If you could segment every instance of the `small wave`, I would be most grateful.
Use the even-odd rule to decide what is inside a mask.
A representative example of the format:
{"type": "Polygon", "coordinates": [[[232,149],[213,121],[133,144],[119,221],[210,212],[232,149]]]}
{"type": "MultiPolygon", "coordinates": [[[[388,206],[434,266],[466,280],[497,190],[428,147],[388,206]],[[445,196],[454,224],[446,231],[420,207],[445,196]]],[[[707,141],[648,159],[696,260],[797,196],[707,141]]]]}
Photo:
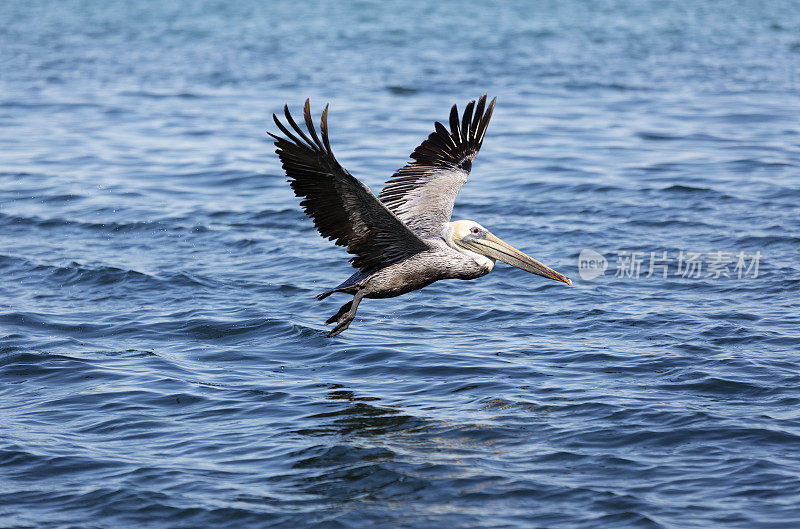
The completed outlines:
{"type": "Polygon", "coordinates": [[[703,187],[699,187],[677,184],[667,187],[662,189],[663,191],[668,192],[674,192],[691,194],[696,193],[704,194],[711,193],[718,193],[710,188],[703,187]]]}
{"type": "Polygon", "coordinates": [[[768,123],[785,120],[785,116],[777,114],[772,114],[752,112],[751,113],[739,112],[734,112],[723,114],[710,118],[718,121],[728,123],[745,124],[768,123]]]}
{"type": "Polygon", "coordinates": [[[563,83],[564,88],[570,91],[591,91],[596,90],[620,92],[627,92],[631,91],[642,92],[648,92],[654,89],[648,86],[640,85],[629,83],[590,81],[575,81],[571,80],[563,83]]]}
{"type": "Polygon", "coordinates": [[[689,382],[679,382],[661,385],[658,387],[672,391],[685,391],[695,394],[709,395],[723,397],[737,397],[741,398],[756,397],[764,397],[774,395],[780,392],[773,387],[747,382],[711,376],[706,376],[700,380],[689,382]]]}
{"type": "Polygon", "coordinates": [[[118,232],[149,230],[171,230],[178,229],[174,223],[177,219],[173,219],[169,222],[161,220],[151,221],[116,222],[106,222],[100,223],[66,219],[57,217],[47,218],[36,216],[31,216],[13,215],[0,213],[0,225],[25,226],[32,226],[45,228],[64,227],[76,227],[84,229],[97,231],[118,232]]]}
{"type": "Polygon", "coordinates": [[[143,90],[138,90],[134,91],[128,90],[119,91],[119,95],[125,97],[139,98],[140,97],[150,99],[201,99],[209,96],[207,96],[192,92],[188,92],[184,91],[180,92],[159,92],[143,90]]]}
{"type": "Polygon", "coordinates": [[[71,102],[67,103],[50,101],[11,100],[0,101],[0,108],[13,109],[33,110],[70,111],[89,108],[103,108],[103,104],[82,102],[71,102]]]}
{"type": "Polygon", "coordinates": [[[239,170],[213,170],[211,171],[204,171],[175,174],[174,178],[201,182],[211,186],[221,186],[228,187],[243,183],[254,181],[260,181],[264,179],[264,175],[256,172],[239,170]]]}
{"type": "Polygon", "coordinates": [[[745,159],[733,160],[725,163],[724,165],[727,170],[732,172],[749,174],[755,172],[777,172],[774,170],[778,170],[779,174],[784,169],[798,167],[794,164],[783,162],[769,162],[757,159],[745,159]]]}
{"type": "Polygon", "coordinates": [[[184,272],[154,275],[135,270],[106,265],[89,266],[74,261],[66,265],[57,265],[39,264],[24,258],[0,254],[0,266],[16,273],[23,273],[28,279],[32,274],[39,275],[39,281],[54,282],[60,287],[79,285],[105,286],[114,285],[139,285],[146,289],[153,288],[192,286],[209,287],[218,286],[217,282],[210,279],[184,272]]]}
{"type": "Polygon", "coordinates": [[[53,195],[42,197],[41,200],[42,202],[52,204],[58,204],[75,202],[86,199],[87,197],[83,195],[73,194],[62,194],[58,195],[53,195]]]}
{"type": "Polygon", "coordinates": [[[85,322],[77,323],[69,323],[58,320],[59,315],[51,314],[28,312],[9,312],[0,314],[0,323],[13,327],[22,328],[27,328],[39,330],[46,330],[74,337],[76,336],[91,337],[103,335],[105,331],[112,326],[108,324],[92,323],[85,322]]]}
{"type": "Polygon", "coordinates": [[[782,235],[749,235],[737,238],[736,240],[737,244],[746,248],[759,248],[761,249],[783,244],[789,244],[794,246],[800,243],[800,236],[797,236],[787,233],[782,235]]]}
{"type": "Polygon", "coordinates": [[[238,343],[259,338],[268,338],[288,337],[297,338],[304,337],[308,338],[324,336],[324,331],[303,324],[290,322],[283,319],[256,317],[258,318],[226,319],[198,316],[191,310],[187,313],[176,313],[155,322],[141,323],[129,331],[137,334],[144,332],[157,335],[161,334],[186,337],[190,339],[204,342],[209,341],[218,341],[224,343],[238,343]]]}
{"type": "Polygon", "coordinates": [[[331,466],[354,463],[360,461],[370,461],[378,459],[384,459],[388,460],[395,457],[396,453],[385,448],[360,448],[347,445],[317,445],[297,451],[288,453],[287,458],[296,461],[292,464],[292,468],[326,468],[331,466]]]}
{"type": "Polygon", "coordinates": [[[406,86],[396,85],[390,85],[386,87],[389,92],[395,95],[403,95],[401,96],[416,94],[419,90],[415,88],[406,86]]]}
{"type": "Polygon", "coordinates": [[[684,137],[679,135],[672,135],[664,133],[650,132],[639,132],[635,135],[642,139],[654,141],[672,141],[684,139],[684,137]]]}
{"type": "Polygon", "coordinates": [[[714,226],[696,219],[687,219],[683,218],[671,219],[655,219],[650,218],[646,219],[633,219],[625,222],[625,224],[630,226],[651,227],[658,227],[660,228],[673,227],[680,228],[678,227],[696,228],[703,227],[714,228],[714,226]]]}

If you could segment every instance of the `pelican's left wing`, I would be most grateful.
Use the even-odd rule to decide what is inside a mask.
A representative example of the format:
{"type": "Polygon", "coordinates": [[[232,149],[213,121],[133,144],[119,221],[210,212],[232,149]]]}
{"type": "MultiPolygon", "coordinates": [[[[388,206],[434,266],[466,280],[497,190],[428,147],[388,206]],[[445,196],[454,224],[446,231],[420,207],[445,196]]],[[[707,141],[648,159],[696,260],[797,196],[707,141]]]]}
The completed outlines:
{"type": "Polygon", "coordinates": [[[395,173],[379,195],[379,199],[401,220],[413,231],[422,237],[440,237],[444,223],[449,222],[456,198],[471,169],[472,163],[480,148],[495,104],[496,97],[486,106],[486,93],[478,99],[477,107],[474,100],[467,104],[463,117],[459,118],[457,106],[451,108],[449,130],[439,122],[435,122],[435,131],[410,155],[413,160],[395,173]]]}
{"type": "Polygon", "coordinates": [[[304,115],[307,134],[296,124],[289,112],[288,107],[284,107],[286,120],[290,127],[291,131],[273,114],[274,121],[285,137],[267,133],[275,139],[276,151],[280,158],[287,176],[296,195],[302,198],[301,205],[322,236],[332,240],[338,245],[347,247],[348,252],[355,255],[351,260],[353,266],[365,272],[375,268],[392,264],[431,248],[402,222],[365,186],[340,165],[333,155],[329,143],[327,124],[327,108],[323,111],[320,125],[321,141],[311,119],[309,100],[305,101],[304,115]]]}

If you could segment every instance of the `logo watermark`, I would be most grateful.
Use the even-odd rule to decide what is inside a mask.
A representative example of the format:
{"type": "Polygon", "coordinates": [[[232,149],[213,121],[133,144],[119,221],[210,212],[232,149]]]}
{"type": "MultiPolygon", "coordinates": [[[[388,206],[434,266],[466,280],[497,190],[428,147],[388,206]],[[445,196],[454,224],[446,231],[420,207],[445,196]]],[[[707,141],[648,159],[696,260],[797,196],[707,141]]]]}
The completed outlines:
{"type": "MultiPolygon", "coordinates": [[[[614,269],[614,277],[635,279],[657,277],[663,278],[678,277],[686,279],[757,278],[759,274],[759,264],[763,256],[759,250],[754,253],[717,251],[705,253],[681,250],[671,253],[666,250],[661,251],[639,252],[617,251],[614,269]]],[[[585,248],[579,253],[578,268],[580,277],[585,280],[592,280],[604,274],[609,267],[608,262],[604,255],[592,249],[585,248]]]]}
{"type": "Polygon", "coordinates": [[[584,248],[579,255],[579,264],[578,268],[580,277],[585,280],[592,280],[604,274],[608,266],[608,262],[602,254],[591,249],[584,248]]]}

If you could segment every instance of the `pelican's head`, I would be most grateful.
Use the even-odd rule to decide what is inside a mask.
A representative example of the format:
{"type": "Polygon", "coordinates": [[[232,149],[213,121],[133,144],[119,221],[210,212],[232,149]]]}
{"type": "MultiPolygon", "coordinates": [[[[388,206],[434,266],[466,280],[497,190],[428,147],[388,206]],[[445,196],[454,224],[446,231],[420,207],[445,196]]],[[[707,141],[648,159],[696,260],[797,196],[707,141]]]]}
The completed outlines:
{"type": "Polygon", "coordinates": [[[533,274],[563,282],[572,285],[571,280],[506,243],[494,235],[485,228],[476,222],[468,220],[461,220],[448,223],[446,234],[447,242],[456,249],[473,257],[486,258],[490,260],[489,269],[490,271],[496,259],[533,274]]]}

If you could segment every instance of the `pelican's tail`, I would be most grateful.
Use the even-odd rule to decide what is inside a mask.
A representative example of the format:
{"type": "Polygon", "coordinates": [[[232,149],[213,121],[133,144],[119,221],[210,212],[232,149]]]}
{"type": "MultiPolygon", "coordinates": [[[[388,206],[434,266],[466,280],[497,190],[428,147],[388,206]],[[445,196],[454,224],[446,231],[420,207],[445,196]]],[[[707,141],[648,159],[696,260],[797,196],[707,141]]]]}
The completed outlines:
{"type": "Polygon", "coordinates": [[[370,275],[373,271],[372,270],[366,273],[359,271],[355,273],[346,280],[337,286],[316,296],[317,300],[322,300],[334,293],[339,292],[350,294],[354,294],[359,288],[359,283],[370,275]]]}
{"type": "Polygon", "coordinates": [[[326,298],[332,294],[338,291],[337,289],[333,289],[322,293],[316,296],[316,299],[320,301],[326,298]]]}

